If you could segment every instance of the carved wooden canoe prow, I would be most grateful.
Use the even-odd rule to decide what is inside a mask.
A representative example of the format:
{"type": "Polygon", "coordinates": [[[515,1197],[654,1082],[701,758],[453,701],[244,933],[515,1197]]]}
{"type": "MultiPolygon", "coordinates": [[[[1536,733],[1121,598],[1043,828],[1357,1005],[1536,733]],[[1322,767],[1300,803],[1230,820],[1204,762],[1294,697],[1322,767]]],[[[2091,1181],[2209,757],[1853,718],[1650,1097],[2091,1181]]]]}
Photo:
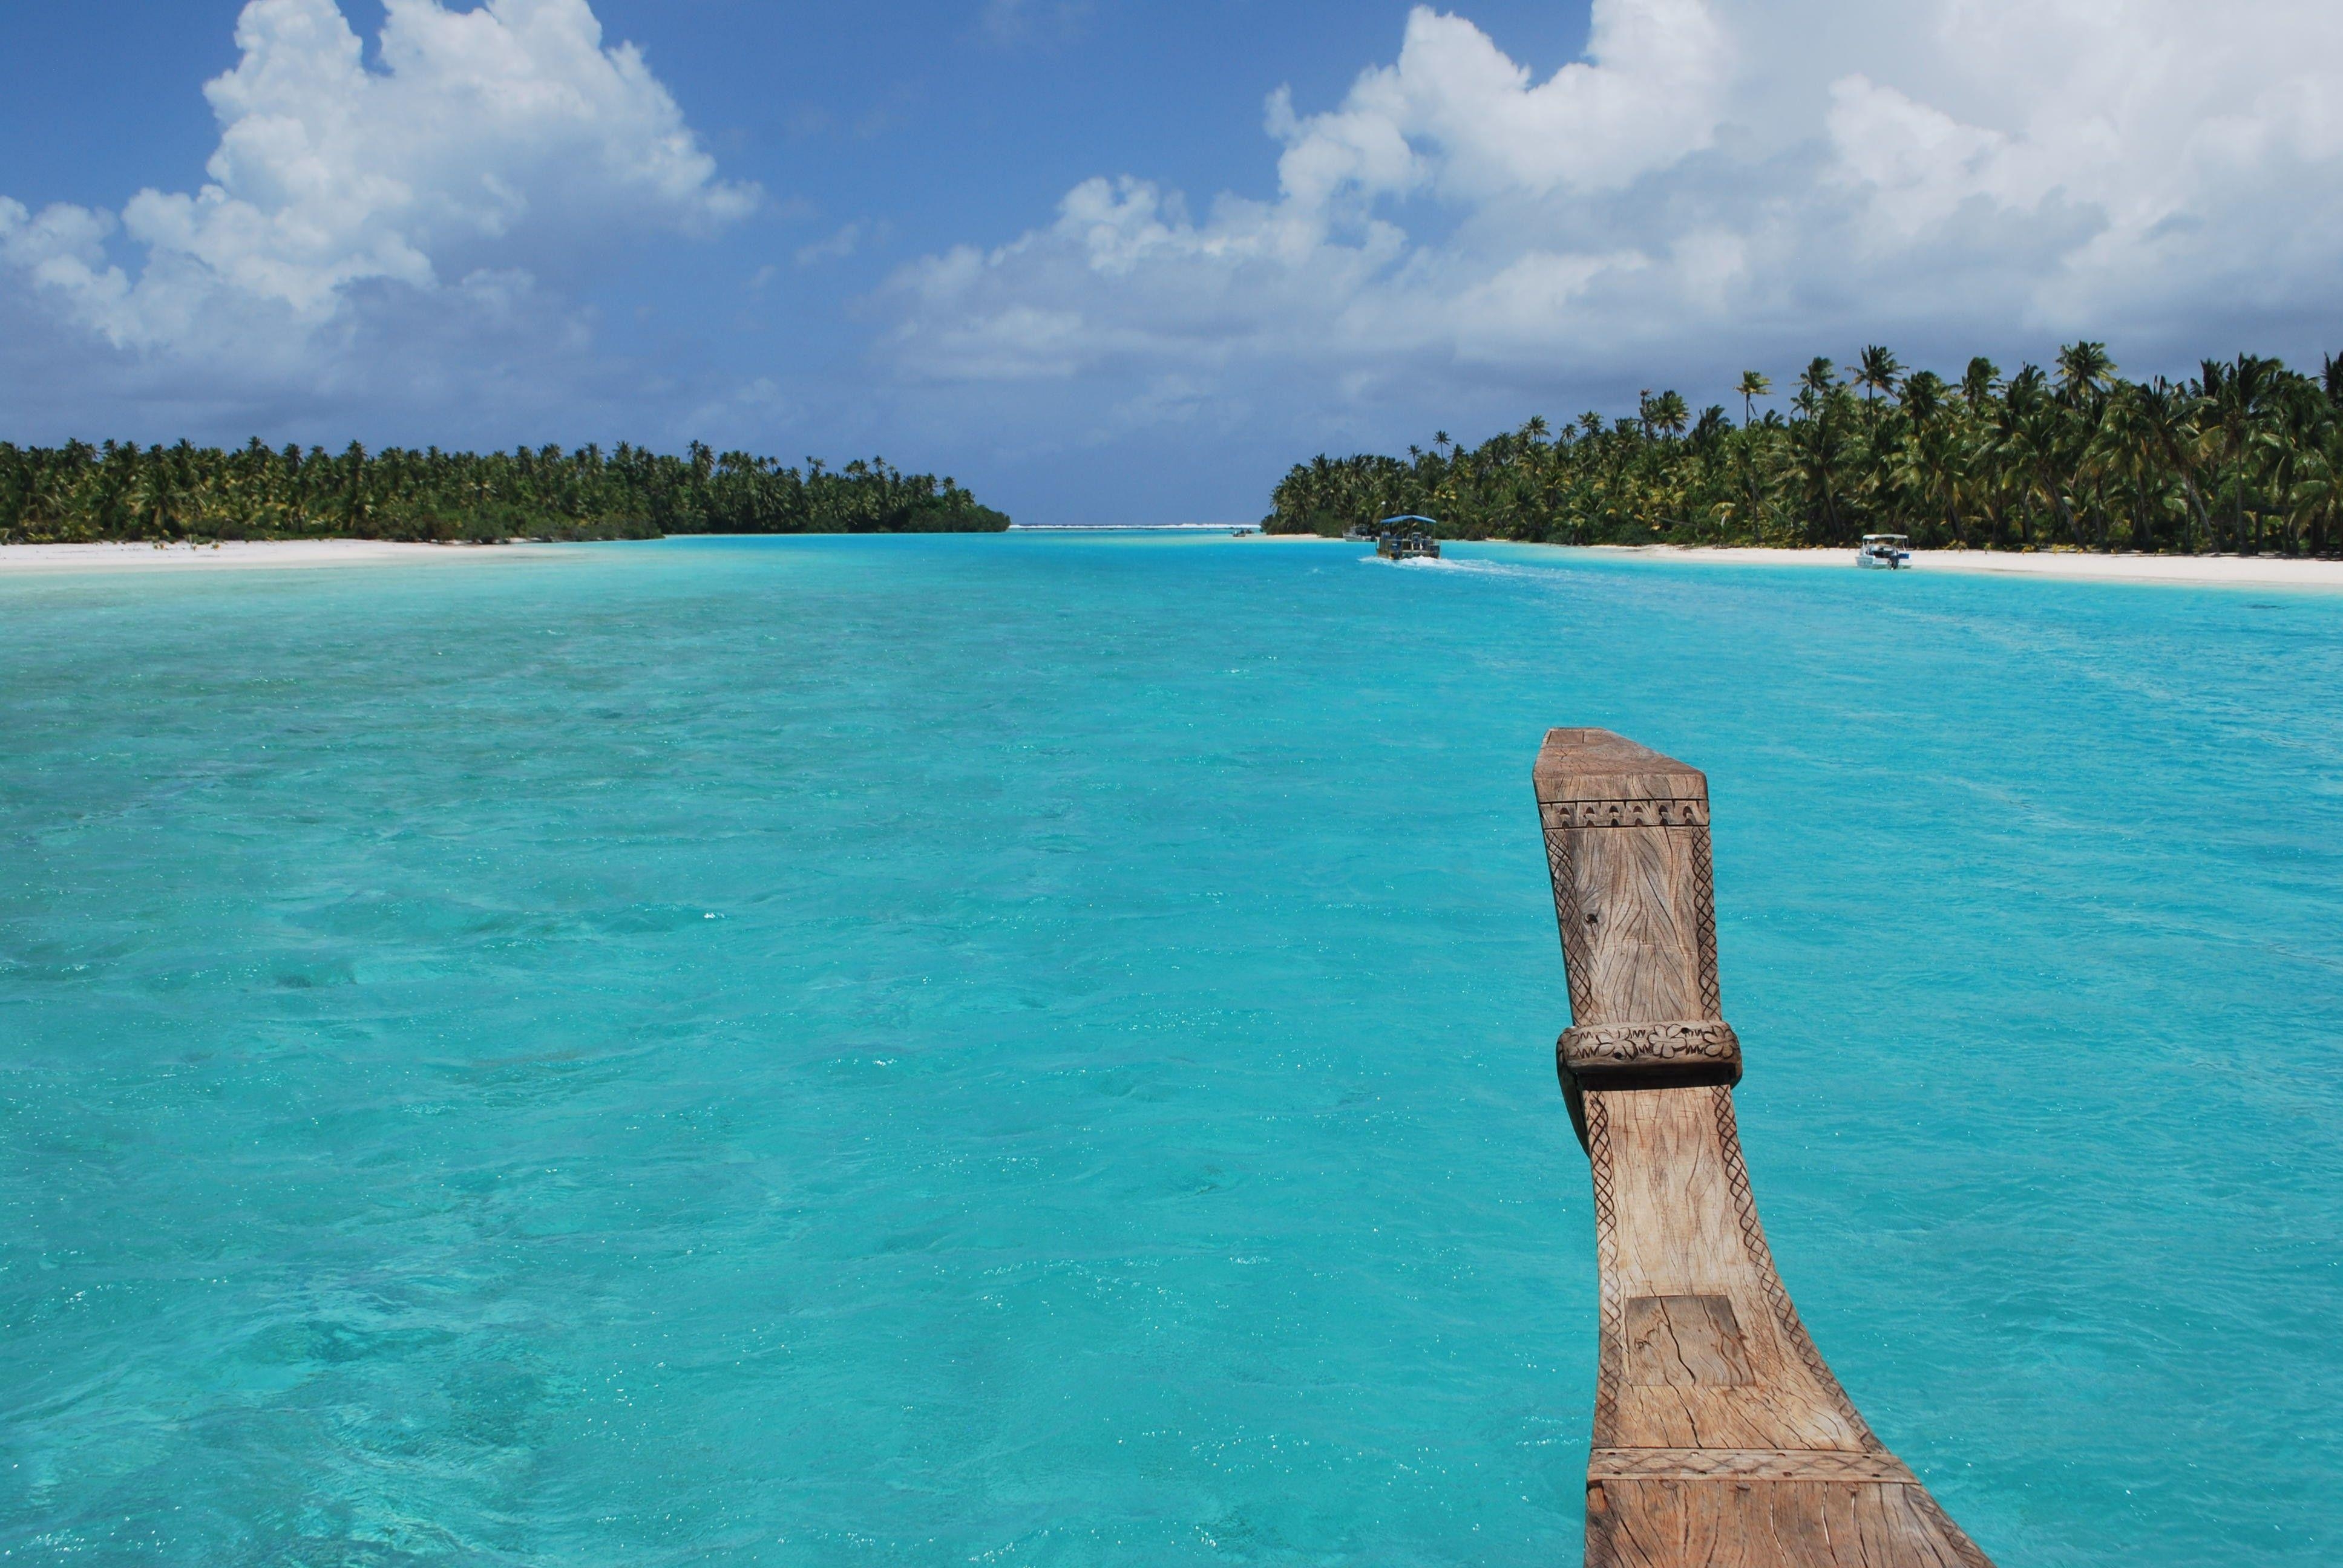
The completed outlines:
{"type": "Polygon", "coordinates": [[[1548,734],[1534,775],[1567,970],[1573,1024],[1557,1043],[1557,1070],[1594,1171],[1601,1290],[1599,1380],[1589,1476],[1586,1561],[1591,1568],[1991,1568],[1991,1564],[1864,1422],[1807,1335],[1775,1271],[1754,1204],[1735,1120],[1732,1089],[1741,1077],[1741,1047],[1720,1009],[1706,778],[1697,770],[1605,730],[1557,729],[1548,734]]]}

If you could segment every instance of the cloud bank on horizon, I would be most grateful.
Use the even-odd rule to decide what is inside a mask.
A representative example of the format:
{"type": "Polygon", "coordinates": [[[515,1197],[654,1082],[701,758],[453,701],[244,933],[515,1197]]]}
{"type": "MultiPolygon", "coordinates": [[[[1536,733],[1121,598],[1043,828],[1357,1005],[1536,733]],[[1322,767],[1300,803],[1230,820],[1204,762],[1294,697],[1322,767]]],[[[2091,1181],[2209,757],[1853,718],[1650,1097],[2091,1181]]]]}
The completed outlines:
{"type": "MultiPolygon", "coordinates": [[[[940,448],[966,472],[1091,450],[1101,489],[1137,466],[1172,475],[1197,430],[1238,431],[1263,455],[1610,398],[1638,383],[1701,387],[1741,367],[1888,340],[1912,358],[2081,336],[2114,340],[2121,357],[2328,347],[2343,237],[2343,11],[2326,0],[1594,0],[1584,56],[1538,80],[1467,15],[1415,8],[1390,63],[1369,65],[1331,106],[1268,98],[1261,176],[1274,154],[1274,196],[1213,196],[1200,213],[1141,166],[1102,167],[1002,244],[910,231],[915,259],[817,296],[813,261],[844,259],[889,222],[867,215],[812,246],[759,232],[759,186],[727,174],[635,47],[607,43],[590,0],[390,0],[373,62],[335,0],[250,0],[236,27],[239,63],[204,88],[220,128],[201,188],[32,212],[0,188],[0,376],[98,410],[214,427],[326,407],[343,425],[429,420],[452,442],[500,417],[541,440],[618,422],[655,438],[792,439],[775,409],[860,410],[808,438],[940,448]],[[721,351],[690,370],[618,364],[591,291],[647,246],[714,247],[763,286],[794,255],[802,310],[867,322],[860,364],[726,336],[716,302],[686,297],[721,351]]],[[[969,2],[981,31],[1087,9],[969,2]]]]}
{"type": "Polygon", "coordinates": [[[920,262],[895,279],[892,347],[906,373],[982,381],[1172,372],[1237,382],[1247,361],[1309,367],[1359,395],[1391,378],[1490,377],[1533,386],[1574,373],[1654,373],[1781,345],[1914,334],[1937,346],[2017,333],[2219,341],[2225,331],[2330,324],[2343,241],[2343,9],[2311,0],[2254,0],[2217,7],[2150,0],[1928,0],[1888,8],[1852,0],[1596,0],[1587,56],[1539,83],[1465,17],[1418,7],[1395,63],[1366,71],[1336,108],[1302,116],[1282,92],[1268,105],[1267,132],[1282,145],[1275,201],[1220,197],[1200,220],[1180,195],[1132,176],[1091,178],[1067,195],[1053,222],[988,252],[964,246],[920,262]]]}

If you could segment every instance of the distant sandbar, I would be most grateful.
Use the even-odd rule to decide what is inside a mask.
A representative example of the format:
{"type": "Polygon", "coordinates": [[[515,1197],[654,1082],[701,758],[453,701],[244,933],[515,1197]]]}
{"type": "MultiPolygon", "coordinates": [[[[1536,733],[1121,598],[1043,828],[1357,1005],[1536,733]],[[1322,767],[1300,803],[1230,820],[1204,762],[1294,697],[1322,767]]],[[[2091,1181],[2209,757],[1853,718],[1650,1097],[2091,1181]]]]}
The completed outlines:
{"type": "Polygon", "coordinates": [[[216,546],[179,544],[159,548],[150,542],[0,545],[0,576],[25,573],[135,570],[311,568],[468,560],[553,554],[554,546],[477,547],[357,539],[303,539],[275,541],[225,541],[216,546]]]}

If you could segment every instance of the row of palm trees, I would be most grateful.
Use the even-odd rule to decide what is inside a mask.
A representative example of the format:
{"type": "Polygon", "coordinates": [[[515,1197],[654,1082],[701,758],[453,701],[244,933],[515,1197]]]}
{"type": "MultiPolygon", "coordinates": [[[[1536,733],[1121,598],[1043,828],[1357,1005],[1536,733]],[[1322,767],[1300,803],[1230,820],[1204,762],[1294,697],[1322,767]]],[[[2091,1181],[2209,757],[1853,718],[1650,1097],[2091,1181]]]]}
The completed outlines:
{"type": "Polygon", "coordinates": [[[948,477],[903,474],[880,457],[834,470],[813,459],[802,469],[739,451],[719,455],[697,442],[680,457],[624,444],[607,454],[596,446],[482,454],[389,448],[371,454],[356,443],[338,454],[291,446],[273,450],[256,440],[234,452],[181,443],[169,448],[114,442],[25,448],[0,441],[0,543],[347,537],[392,539],[491,541],[510,538],[608,538],[698,533],[995,531],[1010,522],[948,477]]]}
{"type": "Polygon", "coordinates": [[[1676,391],[1645,392],[1631,418],[1591,413],[1556,430],[1539,417],[1467,451],[1443,433],[1405,457],[1363,456],[1296,465],[1275,487],[1270,531],[1332,533],[1405,512],[1430,514],[1452,535],[1569,543],[1846,545],[1866,531],[1909,533],[1920,546],[2328,555],[2343,547],[2343,360],[2330,355],[2317,379],[2254,355],[2203,363],[2193,378],[2124,380],[2100,342],[2066,346],[2048,370],[2028,364],[2006,377],[1989,359],[1973,358],[1957,381],[1904,367],[1890,350],[1874,345],[1844,367],[1819,357],[1796,378],[1787,414],[1755,407],[1775,390],[1766,375],[1746,371],[1733,389],[1745,412],[1737,427],[1721,404],[1695,415],[1676,391]]]}

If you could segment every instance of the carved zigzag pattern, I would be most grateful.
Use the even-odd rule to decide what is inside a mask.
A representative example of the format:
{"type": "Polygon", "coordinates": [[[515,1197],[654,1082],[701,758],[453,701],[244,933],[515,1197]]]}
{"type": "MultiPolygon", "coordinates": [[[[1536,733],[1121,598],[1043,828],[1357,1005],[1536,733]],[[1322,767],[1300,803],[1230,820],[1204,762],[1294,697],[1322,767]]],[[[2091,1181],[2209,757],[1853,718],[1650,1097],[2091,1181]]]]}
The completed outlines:
{"type": "Polygon", "coordinates": [[[1996,1566],[1944,1510],[1933,1494],[1916,1482],[1913,1495],[1924,1513],[1938,1526],[1966,1568],[1996,1568],[1996,1566]]]}
{"type": "Polygon", "coordinates": [[[1694,872],[1702,1000],[1707,1017],[1722,1017],[1711,835],[1704,825],[1692,832],[1692,857],[1694,872]]]}
{"type": "Polygon", "coordinates": [[[1590,1479],[1756,1480],[1817,1481],[1882,1484],[1915,1485],[1915,1479],[1906,1465],[1884,1452],[1736,1450],[1684,1448],[1597,1449],[1591,1454],[1590,1479]]]}
{"type": "Polygon", "coordinates": [[[1867,1448],[1883,1448],[1829,1369],[1805,1328],[1774,1264],[1759,1220],[1738,1134],[1731,1091],[1716,1087],[1711,1092],[1728,1182],[1748,1259],[1759,1275],[1782,1334],[1867,1448]]]}
{"type": "Polygon", "coordinates": [[[1583,925],[1584,915],[1577,896],[1570,838],[1566,832],[1550,831],[1544,835],[1574,1019],[1587,1017],[1591,1007],[1592,980],[1581,950],[1584,944],[1573,942],[1570,936],[1583,925]]]}
{"type": "Polygon", "coordinates": [[[1588,1151],[1593,1175],[1601,1285],[1598,1386],[1593,1436],[1596,1447],[1608,1447],[1615,1431],[1616,1409],[1622,1377],[1620,1359],[1624,1342],[1624,1314],[1618,1289],[1613,1163],[1607,1107],[1602,1094],[1585,1096],[1588,1151]]]}

